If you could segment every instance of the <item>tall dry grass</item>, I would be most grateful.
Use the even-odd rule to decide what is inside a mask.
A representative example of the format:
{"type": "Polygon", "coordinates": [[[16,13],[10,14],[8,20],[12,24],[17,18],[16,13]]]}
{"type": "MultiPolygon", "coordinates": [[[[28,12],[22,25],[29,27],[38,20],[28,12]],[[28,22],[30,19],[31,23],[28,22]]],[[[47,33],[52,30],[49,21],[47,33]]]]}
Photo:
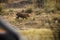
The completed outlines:
{"type": "Polygon", "coordinates": [[[55,40],[53,33],[53,31],[49,29],[41,28],[43,29],[32,29],[24,30],[20,30],[20,32],[23,38],[23,40],[55,40]]]}

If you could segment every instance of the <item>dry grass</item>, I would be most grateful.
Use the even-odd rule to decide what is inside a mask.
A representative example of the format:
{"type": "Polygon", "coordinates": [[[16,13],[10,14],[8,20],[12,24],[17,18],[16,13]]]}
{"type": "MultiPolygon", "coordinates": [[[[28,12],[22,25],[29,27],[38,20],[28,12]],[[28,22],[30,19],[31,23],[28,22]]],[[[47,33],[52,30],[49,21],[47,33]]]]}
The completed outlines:
{"type": "Polygon", "coordinates": [[[52,30],[43,28],[44,29],[34,29],[22,30],[20,32],[23,38],[23,40],[25,39],[26,40],[56,40],[54,38],[53,31],[52,30]]]}
{"type": "MultiPolygon", "coordinates": [[[[53,27],[54,28],[56,29],[53,29],[57,31],[58,30],[54,27],[57,26],[57,28],[59,28],[56,23],[56,25],[55,24],[54,22],[53,24],[53,18],[56,17],[60,18],[60,12],[58,13],[59,12],[55,13],[45,13],[45,11],[49,10],[53,10],[55,7],[54,8],[55,4],[54,5],[53,0],[51,4],[49,0],[48,2],[50,4],[47,4],[43,5],[47,7],[44,7],[48,10],[38,8],[34,8],[34,5],[33,4],[26,6],[25,4],[25,7],[21,8],[14,8],[4,9],[5,13],[6,14],[8,11],[8,13],[9,14],[5,15],[3,15],[4,19],[11,23],[11,24],[16,26],[16,27],[20,29],[19,31],[23,38],[23,40],[55,40],[53,33],[54,31],[50,29],[52,28],[51,27],[49,23],[51,23],[53,27]],[[16,19],[16,12],[22,12],[20,11],[25,10],[29,8],[32,8],[33,12],[32,12],[30,17],[27,19],[21,19],[23,18],[16,19]],[[13,12],[11,14],[9,11],[10,11],[13,10],[13,12]],[[37,16],[37,14],[38,14],[38,15],[37,16]]],[[[56,33],[57,32],[55,32],[55,33],[56,33]]],[[[58,40],[58,39],[57,38],[57,40],[58,40]]]]}
{"type": "MultiPolygon", "coordinates": [[[[19,31],[22,36],[23,40],[55,40],[53,33],[54,31],[50,29],[50,27],[48,23],[45,22],[45,20],[47,21],[49,19],[51,21],[52,24],[52,20],[54,17],[60,17],[60,14],[58,13],[57,14],[47,14],[45,12],[42,12],[41,14],[38,15],[34,14],[34,12],[32,13],[33,15],[31,15],[31,17],[27,19],[22,19],[21,17],[20,19],[16,19],[16,14],[12,14],[12,15],[5,15],[3,16],[5,20],[5,19],[13,25],[17,26],[17,28],[21,29],[19,31]],[[33,18],[36,18],[33,20],[33,18]],[[48,18],[47,20],[45,19],[48,18]]],[[[54,25],[55,26],[55,25],[54,25]]],[[[56,29],[57,30],[57,29],[56,29]]],[[[56,32],[55,32],[56,33],[56,32]]],[[[58,40],[58,39],[57,40],[58,40]]]]}
{"type": "MultiPolygon", "coordinates": [[[[19,27],[19,28],[23,27],[21,28],[25,27],[32,28],[42,28],[40,27],[44,28],[41,26],[48,26],[46,23],[46,21],[49,21],[52,23],[53,20],[51,20],[55,17],[59,17],[58,18],[60,17],[60,13],[53,13],[55,14],[51,13],[48,13],[48,14],[42,11],[41,14],[37,15],[35,13],[35,9],[31,14],[31,16],[27,19],[21,19],[23,18],[16,19],[16,10],[17,12],[16,8],[14,11],[14,8],[12,13],[11,13],[7,11],[5,11],[11,14],[5,15],[3,16],[4,18],[5,19],[12,24],[19,27]]],[[[38,10],[38,12],[40,11],[42,10],[38,10]]],[[[20,8],[19,11],[21,10],[20,8]]],[[[7,8],[6,10],[8,10],[7,8]]],[[[23,9],[22,8],[22,10],[23,10],[23,9]]],[[[50,22],[48,22],[48,23],[49,23],[50,22]]]]}
{"type": "MultiPolygon", "coordinates": [[[[6,15],[3,16],[4,18],[5,19],[13,25],[14,25],[18,28],[23,30],[19,30],[23,38],[27,40],[55,40],[54,37],[53,32],[50,28],[50,25],[48,23],[50,22],[47,23],[45,22],[49,20],[53,25],[53,20],[51,20],[55,17],[60,17],[60,14],[59,13],[53,14],[54,13],[50,14],[47,14],[43,12],[41,14],[37,15],[33,13],[32,12],[33,16],[32,14],[31,17],[27,19],[21,19],[23,18],[18,19],[14,18],[17,16],[15,14],[9,15],[6,16],[6,15]],[[32,19],[35,18],[34,20],[32,19]],[[47,28],[49,29],[46,29],[47,28]]],[[[55,32],[57,29],[55,27],[55,26],[54,24],[55,32]]],[[[57,26],[57,28],[58,28],[58,27],[57,26]]]]}

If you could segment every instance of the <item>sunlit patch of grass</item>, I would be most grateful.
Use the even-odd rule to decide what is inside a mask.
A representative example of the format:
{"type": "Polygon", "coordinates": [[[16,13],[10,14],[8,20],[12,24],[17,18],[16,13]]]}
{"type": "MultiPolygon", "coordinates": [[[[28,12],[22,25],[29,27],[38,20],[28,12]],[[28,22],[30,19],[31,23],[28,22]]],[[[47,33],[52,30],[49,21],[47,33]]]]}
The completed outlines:
{"type": "Polygon", "coordinates": [[[57,17],[60,17],[60,14],[56,14],[57,17]]]}
{"type": "Polygon", "coordinates": [[[51,29],[46,29],[44,28],[42,29],[34,29],[22,30],[20,32],[24,39],[29,40],[54,40],[53,31],[49,30],[51,29]]]}

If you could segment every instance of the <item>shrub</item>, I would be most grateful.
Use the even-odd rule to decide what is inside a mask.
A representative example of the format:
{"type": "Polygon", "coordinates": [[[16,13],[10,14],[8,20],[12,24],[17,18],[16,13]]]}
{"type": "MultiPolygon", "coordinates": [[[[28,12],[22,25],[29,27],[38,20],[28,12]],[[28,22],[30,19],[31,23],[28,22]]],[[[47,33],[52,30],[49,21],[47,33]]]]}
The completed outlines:
{"type": "Polygon", "coordinates": [[[23,21],[22,19],[15,19],[15,21],[19,23],[23,21]]]}
{"type": "Polygon", "coordinates": [[[38,11],[37,10],[36,15],[40,15],[41,13],[42,12],[38,11]]]}
{"type": "Polygon", "coordinates": [[[3,15],[4,14],[4,10],[2,10],[6,8],[2,5],[0,5],[0,15],[3,15]]]}
{"type": "Polygon", "coordinates": [[[25,13],[32,13],[32,9],[30,8],[26,10],[25,13]]]}
{"type": "Polygon", "coordinates": [[[2,6],[0,6],[0,13],[2,10],[2,6]]]}
{"type": "Polygon", "coordinates": [[[33,18],[33,21],[35,21],[35,18],[33,18]]]}
{"type": "Polygon", "coordinates": [[[60,10],[60,8],[57,8],[57,10],[60,10]]]}
{"type": "Polygon", "coordinates": [[[9,12],[13,12],[12,8],[11,10],[10,8],[9,12]]]}
{"type": "Polygon", "coordinates": [[[0,14],[1,16],[2,12],[3,7],[1,5],[0,7],[0,14]]]}
{"type": "Polygon", "coordinates": [[[2,11],[2,7],[0,7],[0,13],[2,11]]]}

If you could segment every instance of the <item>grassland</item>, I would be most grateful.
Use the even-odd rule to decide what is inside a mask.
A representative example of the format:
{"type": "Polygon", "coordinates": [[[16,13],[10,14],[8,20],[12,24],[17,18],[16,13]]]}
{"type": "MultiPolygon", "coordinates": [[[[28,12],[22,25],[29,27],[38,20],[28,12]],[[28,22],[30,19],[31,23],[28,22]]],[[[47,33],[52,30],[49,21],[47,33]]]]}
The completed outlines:
{"type": "MultiPolygon", "coordinates": [[[[56,17],[60,18],[60,12],[58,13],[59,12],[55,13],[46,13],[43,11],[41,11],[41,13],[37,15],[36,12],[37,11],[34,11],[32,12],[30,17],[27,19],[21,19],[23,18],[16,19],[16,11],[15,13],[16,9],[15,8],[15,12],[13,8],[13,12],[11,12],[7,11],[5,15],[3,15],[3,18],[9,22],[13,25],[15,25],[17,29],[18,27],[20,29],[19,32],[22,36],[22,39],[25,40],[55,40],[53,33],[55,33],[55,35],[57,35],[57,31],[59,27],[58,27],[56,23],[53,23],[54,19],[53,21],[53,18],[56,17]],[[51,30],[51,24],[50,26],[49,22],[52,24],[53,28],[51,30]],[[54,27],[54,31],[53,29],[54,27]],[[6,16],[6,14],[7,14],[7,15],[6,16]]],[[[58,40],[58,36],[56,36],[57,40],[58,40]]],[[[38,13],[40,10],[37,12],[38,13]]],[[[10,9],[9,8],[9,10],[10,10],[10,9]]],[[[4,11],[4,13],[5,13],[5,12],[4,11]]]]}
{"type": "MultiPolygon", "coordinates": [[[[26,5],[22,8],[11,8],[3,9],[2,14],[1,14],[5,20],[6,20],[13,25],[15,25],[17,29],[18,28],[20,29],[18,30],[21,35],[22,35],[22,39],[25,40],[55,40],[55,36],[56,36],[56,40],[60,40],[58,38],[58,34],[57,36],[59,29],[60,31],[60,23],[54,21],[53,18],[57,18],[56,17],[60,19],[60,11],[56,10],[55,9],[53,14],[53,12],[48,12],[52,10],[50,9],[54,9],[55,7],[54,8],[55,4],[53,2],[51,3],[47,2],[50,4],[44,4],[48,7],[42,8],[35,8],[34,4],[26,5]],[[26,11],[28,9],[32,9],[32,13],[29,14],[31,14],[29,18],[28,16],[28,19],[21,19],[23,18],[16,19],[16,14],[17,12],[21,12],[22,10],[26,11]],[[51,5],[52,4],[52,7],[51,5]],[[54,22],[55,22],[55,23],[54,24],[54,22]]],[[[25,13],[24,11],[23,13],[25,13]]]]}

